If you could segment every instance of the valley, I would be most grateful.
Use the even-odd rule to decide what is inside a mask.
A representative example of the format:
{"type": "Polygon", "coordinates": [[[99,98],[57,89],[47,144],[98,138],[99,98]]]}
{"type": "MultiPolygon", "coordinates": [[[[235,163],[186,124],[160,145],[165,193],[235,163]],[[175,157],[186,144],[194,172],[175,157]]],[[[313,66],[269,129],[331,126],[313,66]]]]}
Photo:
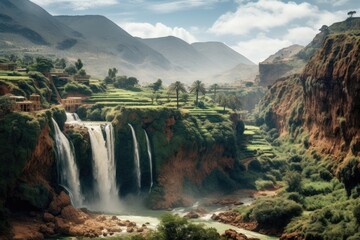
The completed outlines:
{"type": "Polygon", "coordinates": [[[344,21],[323,27],[307,46],[292,45],[277,52],[258,65],[224,44],[217,42],[197,42],[190,44],[176,37],[142,38],[134,37],[107,18],[99,15],[71,16],[53,16],[30,0],[0,1],[0,239],[52,239],[56,238],[149,240],[200,239],[218,240],[243,239],[320,240],[359,239],[360,219],[360,93],[360,18],[350,16],[344,21]],[[100,29],[96,34],[91,28],[100,29]]]}

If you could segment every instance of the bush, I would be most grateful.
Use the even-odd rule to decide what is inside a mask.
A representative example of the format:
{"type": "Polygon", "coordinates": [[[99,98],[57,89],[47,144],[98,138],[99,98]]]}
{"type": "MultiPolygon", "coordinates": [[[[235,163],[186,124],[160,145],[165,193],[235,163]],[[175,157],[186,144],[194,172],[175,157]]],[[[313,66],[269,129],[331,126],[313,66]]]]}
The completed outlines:
{"type": "Polygon", "coordinates": [[[326,194],[332,192],[332,184],[327,182],[309,182],[311,183],[306,183],[302,188],[302,194],[306,196],[311,196],[319,194],[326,194]]]}
{"type": "Polygon", "coordinates": [[[79,93],[84,95],[89,96],[93,93],[89,87],[83,84],[81,84],[74,82],[69,82],[64,86],[65,94],[74,93],[79,93]]]}
{"type": "Polygon", "coordinates": [[[347,194],[349,197],[351,194],[351,190],[357,186],[360,182],[360,159],[358,158],[352,157],[347,163],[339,172],[340,180],[344,183],[347,194]]]}
{"type": "Polygon", "coordinates": [[[285,178],[285,182],[286,181],[288,186],[286,190],[289,192],[300,192],[302,188],[302,177],[300,173],[296,172],[288,172],[288,173],[285,178]]]}
{"type": "Polygon", "coordinates": [[[156,231],[150,234],[149,239],[154,240],[214,240],[220,240],[220,236],[214,228],[209,228],[207,229],[202,226],[204,225],[190,223],[187,219],[179,217],[178,215],[174,215],[167,213],[161,217],[161,221],[156,231]]]}
{"type": "Polygon", "coordinates": [[[293,192],[289,194],[287,198],[288,199],[298,203],[302,203],[303,199],[303,198],[300,194],[296,192],[293,192]]]}
{"type": "Polygon", "coordinates": [[[353,211],[353,214],[355,218],[358,225],[360,225],[360,204],[356,206],[355,207],[353,211]]]}
{"type": "Polygon", "coordinates": [[[255,180],[256,189],[258,190],[262,190],[273,189],[274,187],[274,185],[272,181],[268,180],[257,180],[256,182],[255,180]]]}
{"type": "Polygon", "coordinates": [[[262,167],[260,161],[256,159],[252,161],[251,161],[248,166],[249,170],[258,171],[262,171],[262,167]]]}
{"type": "Polygon", "coordinates": [[[256,201],[253,206],[251,212],[249,216],[258,222],[262,227],[269,228],[275,227],[278,228],[282,228],[286,226],[290,221],[293,217],[300,216],[302,212],[302,209],[300,205],[293,201],[279,198],[273,199],[264,199],[256,201]]]}
{"type": "Polygon", "coordinates": [[[11,112],[15,109],[15,103],[7,96],[0,96],[0,116],[6,115],[7,114],[11,112]]]}
{"type": "Polygon", "coordinates": [[[300,171],[302,171],[302,167],[300,163],[294,162],[292,162],[289,167],[290,171],[302,172],[300,171]]]}

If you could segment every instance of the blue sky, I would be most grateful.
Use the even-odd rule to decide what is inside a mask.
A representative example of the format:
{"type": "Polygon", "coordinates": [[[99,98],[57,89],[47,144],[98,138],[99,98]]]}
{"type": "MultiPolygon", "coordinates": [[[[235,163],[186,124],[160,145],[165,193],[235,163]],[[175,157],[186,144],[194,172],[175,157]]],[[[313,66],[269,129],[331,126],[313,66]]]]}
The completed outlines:
{"type": "Polygon", "coordinates": [[[263,60],[280,49],[293,44],[307,45],[323,25],[330,25],[335,22],[345,20],[349,10],[356,10],[360,16],[360,0],[313,0],[303,1],[295,0],[291,1],[275,0],[176,0],[172,1],[156,0],[31,0],[41,6],[53,15],[86,15],[91,14],[104,15],[134,36],[147,38],[174,35],[190,43],[198,41],[218,41],[223,42],[256,63],[263,60]]]}

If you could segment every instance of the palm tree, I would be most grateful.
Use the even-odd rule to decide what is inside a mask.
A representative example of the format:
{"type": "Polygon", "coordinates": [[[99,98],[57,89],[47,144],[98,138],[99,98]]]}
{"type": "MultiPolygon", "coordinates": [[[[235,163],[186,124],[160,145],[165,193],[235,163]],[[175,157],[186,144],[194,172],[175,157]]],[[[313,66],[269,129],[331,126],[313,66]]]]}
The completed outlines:
{"type": "Polygon", "coordinates": [[[206,91],[204,83],[203,84],[200,80],[196,80],[192,85],[190,88],[190,93],[194,93],[195,91],[196,97],[196,106],[198,106],[198,98],[199,92],[200,92],[205,95],[206,91]]]}
{"type": "Polygon", "coordinates": [[[185,88],[184,84],[179,81],[175,81],[177,82],[170,84],[169,88],[168,90],[172,92],[175,91],[176,93],[177,109],[179,108],[179,92],[183,92],[184,93],[186,92],[186,88],[185,88]]]}
{"type": "Polygon", "coordinates": [[[216,100],[216,96],[217,90],[219,87],[219,85],[215,83],[216,84],[211,85],[209,89],[211,90],[209,91],[214,90],[214,98],[213,96],[214,102],[216,100]]]}

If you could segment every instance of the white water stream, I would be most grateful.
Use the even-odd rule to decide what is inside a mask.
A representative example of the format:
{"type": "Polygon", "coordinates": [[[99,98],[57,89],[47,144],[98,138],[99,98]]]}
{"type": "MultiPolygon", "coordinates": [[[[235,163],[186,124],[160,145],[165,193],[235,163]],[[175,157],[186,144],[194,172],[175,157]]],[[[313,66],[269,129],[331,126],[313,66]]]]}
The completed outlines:
{"type": "Polygon", "coordinates": [[[131,130],[132,134],[133,141],[134,147],[134,163],[135,167],[136,177],[138,192],[140,192],[141,188],[141,177],[140,162],[139,149],[137,140],[135,131],[132,125],[130,124],[128,124],[131,130]]]}
{"type": "Polygon", "coordinates": [[[81,120],[77,114],[75,113],[71,113],[67,112],[66,115],[67,119],[66,121],[67,123],[72,122],[81,122],[81,120]]]}
{"type": "Polygon", "coordinates": [[[74,154],[69,141],[66,137],[61,131],[58,125],[54,119],[52,119],[55,131],[55,141],[57,152],[57,164],[58,168],[57,168],[60,179],[60,184],[66,187],[70,191],[71,199],[75,207],[80,207],[82,203],[82,197],[80,187],[79,174],[77,166],[75,160],[74,154]]]}
{"type": "Polygon", "coordinates": [[[96,125],[86,126],[88,130],[90,138],[92,152],[93,164],[93,173],[95,180],[95,185],[97,190],[99,194],[99,202],[102,206],[107,207],[113,200],[118,201],[117,189],[116,182],[116,170],[113,151],[114,147],[114,143],[113,128],[111,124],[107,124],[105,128],[106,136],[109,141],[105,141],[102,130],[100,125],[96,125]]]}
{"type": "Polygon", "coordinates": [[[144,130],[145,135],[147,144],[147,148],[149,160],[150,176],[150,186],[149,191],[150,193],[153,186],[153,175],[152,158],[151,147],[148,135],[146,131],[144,130]]]}

